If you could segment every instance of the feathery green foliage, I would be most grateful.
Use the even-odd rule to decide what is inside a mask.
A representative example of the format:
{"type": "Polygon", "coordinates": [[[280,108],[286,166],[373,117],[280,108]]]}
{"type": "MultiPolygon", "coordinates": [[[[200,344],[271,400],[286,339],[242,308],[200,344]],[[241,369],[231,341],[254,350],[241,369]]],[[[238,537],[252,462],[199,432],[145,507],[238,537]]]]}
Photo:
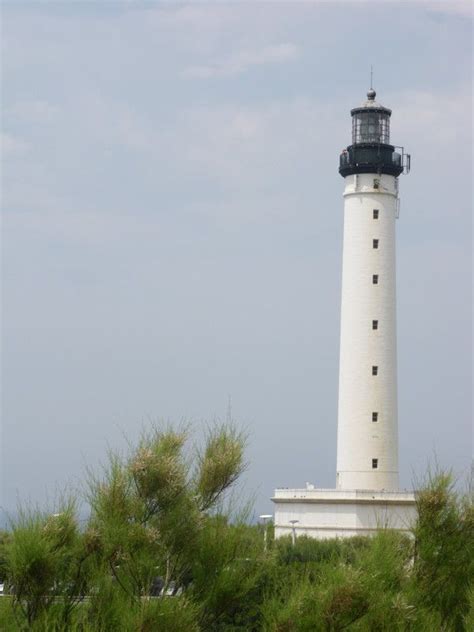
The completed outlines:
{"type": "Polygon", "coordinates": [[[205,510],[214,505],[221,494],[239,478],[245,467],[244,458],[244,438],[232,425],[224,426],[217,432],[209,431],[204,449],[198,455],[197,491],[201,498],[201,508],[205,510]]]}
{"type": "Polygon", "coordinates": [[[48,610],[55,606],[57,618],[63,626],[67,626],[75,609],[88,589],[91,577],[90,553],[84,545],[84,538],[78,529],[74,502],[70,501],[62,505],[57,513],[48,515],[43,513],[25,510],[21,511],[18,519],[13,526],[11,539],[6,548],[6,561],[8,585],[14,588],[12,604],[15,610],[22,613],[30,628],[37,619],[44,618],[48,610]],[[57,595],[62,596],[58,605],[57,595]]]}
{"type": "Polygon", "coordinates": [[[417,495],[418,520],[414,531],[415,539],[415,561],[413,571],[413,592],[417,603],[439,614],[443,628],[461,632],[465,629],[465,619],[470,607],[470,594],[474,580],[474,504],[471,492],[462,497],[455,491],[453,476],[448,472],[428,473],[428,480],[417,495]]]}
{"type": "Polygon", "coordinates": [[[0,568],[11,595],[0,599],[0,629],[6,632],[23,631],[54,632],[321,632],[470,632],[474,627],[474,562],[473,497],[456,492],[450,473],[433,473],[417,494],[418,518],[411,537],[382,528],[373,536],[320,541],[302,536],[293,544],[290,537],[274,541],[271,532],[264,550],[262,525],[249,525],[247,516],[232,515],[224,509],[223,496],[234,485],[244,468],[244,437],[232,427],[222,426],[209,430],[200,449],[190,452],[187,430],[151,429],[125,457],[112,454],[99,476],[90,476],[88,494],[91,513],[86,525],[80,529],[73,502],[62,502],[54,514],[32,510],[23,510],[9,532],[0,538],[0,568]]]}

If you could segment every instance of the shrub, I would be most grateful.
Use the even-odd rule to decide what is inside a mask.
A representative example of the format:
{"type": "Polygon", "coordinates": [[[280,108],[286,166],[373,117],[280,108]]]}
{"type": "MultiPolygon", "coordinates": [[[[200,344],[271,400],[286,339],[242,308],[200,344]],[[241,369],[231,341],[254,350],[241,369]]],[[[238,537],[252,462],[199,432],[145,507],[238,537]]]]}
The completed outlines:
{"type": "Polygon", "coordinates": [[[414,598],[419,605],[439,614],[442,627],[461,632],[465,630],[464,623],[470,607],[470,592],[473,586],[474,572],[474,508],[472,494],[461,496],[456,492],[452,475],[448,473],[437,472],[429,475],[428,481],[417,494],[418,519],[414,529],[415,543],[415,554],[412,589],[414,598]]]}
{"type": "Polygon", "coordinates": [[[73,611],[81,601],[88,588],[91,571],[89,560],[90,555],[84,546],[84,541],[78,529],[74,509],[74,502],[71,501],[62,505],[58,513],[52,514],[30,511],[21,511],[17,520],[12,525],[11,539],[7,545],[5,554],[8,582],[13,592],[13,607],[18,616],[23,615],[31,628],[37,619],[48,617],[48,612],[54,610],[56,618],[66,627],[70,622],[73,611]],[[60,599],[60,606],[52,607],[59,595],[60,599]]]}

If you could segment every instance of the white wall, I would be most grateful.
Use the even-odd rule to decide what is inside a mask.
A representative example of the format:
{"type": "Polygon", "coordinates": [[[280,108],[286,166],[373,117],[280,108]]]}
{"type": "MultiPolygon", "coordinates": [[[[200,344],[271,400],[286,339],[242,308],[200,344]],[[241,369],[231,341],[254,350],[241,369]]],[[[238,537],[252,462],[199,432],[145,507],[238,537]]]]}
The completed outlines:
{"type": "Polygon", "coordinates": [[[413,493],[405,492],[347,492],[343,490],[315,490],[309,493],[304,490],[276,490],[273,500],[275,504],[275,537],[291,534],[292,528],[290,520],[298,520],[295,529],[297,535],[306,535],[320,539],[339,537],[348,537],[356,535],[371,535],[381,528],[389,528],[408,532],[416,518],[416,507],[413,493]]]}
{"type": "Polygon", "coordinates": [[[395,240],[398,182],[393,176],[385,175],[361,174],[345,177],[344,206],[344,229],[339,390],[337,459],[337,489],[351,489],[396,490],[398,485],[397,385],[396,318],[395,240]],[[372,319],[378,320],[378,330],[372,330],[372,319]],[[372,365],[378,366],[378,376],[372,376],[372,365]],[[372,458],[378,459],[378,469],[372,469],[372,458]],[[373,285],[372,274],[378,274],[378,285],[373,285]],[[373,219],[373,209],[379,209],[379,219],[373,219]],[[378,412],[378,422],[372,422],[372,412],[378,412]],[[372,242],[374,238],[379,240],[379,247],[374,250],[372,242]],[[375,177],[379,182],[379,188],[374,188],[375,177]]]}

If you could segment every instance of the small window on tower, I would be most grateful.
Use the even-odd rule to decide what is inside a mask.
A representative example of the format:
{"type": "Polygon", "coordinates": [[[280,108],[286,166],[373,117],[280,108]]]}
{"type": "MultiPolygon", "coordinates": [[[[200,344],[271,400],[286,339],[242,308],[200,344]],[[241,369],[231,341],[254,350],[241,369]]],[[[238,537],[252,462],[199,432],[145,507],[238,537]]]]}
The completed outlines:
{"type": "Polygon", "coordinates": [[[372,328],[373,330],[377,330],[378,328],[378,320],[373,320],[372,323],[372,328]]]}
{"type": "Polygon", "coordinates": [[[379,211],[378,209],[374,209],[373,212],[373,219],[378,219],[379,217],[379,211]]]}
{"type": "Polygon", "coordinates": [[[378,460],[379,459],[375,458],[373,459],[372,460],[372,469],[377,469],[378,467],[378,460]]]}
{"type": "Polygon", "coordinates": [[[378,366],[374,366],[376,365],[372,366],[372,375],[374,376],[378,375],[378,366]]]}
{"type": "Polygon", "coordinates": [[[379,278],[377,274],[376,274],[372,276],[372,283],[374,284],[378,284],[378,278],[379,278]]]}
{"type": "Polygon", "coordinates": [[[377,422],[378,420],[378,412],[372,412],[372,422],[377,422]]]}
{"type": "Polygon", "coordinates": [[[373,249],[378,249],[379,245],[379,240],[377,239],[373,239],[373,249]]]}

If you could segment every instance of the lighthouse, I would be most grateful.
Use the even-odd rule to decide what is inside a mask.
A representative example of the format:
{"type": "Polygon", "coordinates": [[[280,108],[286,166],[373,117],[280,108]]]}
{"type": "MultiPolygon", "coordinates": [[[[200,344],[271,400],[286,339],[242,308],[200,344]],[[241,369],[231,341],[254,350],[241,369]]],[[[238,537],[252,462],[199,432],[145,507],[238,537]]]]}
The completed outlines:
{"type": "Polygon", "coordinates": [[[371,88],[363,105],[351,110],[352,122],[352,143],[340,155],[339,172],[344,179],[344,225],[341,315],[336,488],[344,489],[398,490],[397,358],[396,329],[396,222],[399,212],[399,195],[398,176],[409,169],[410,159],[401,148],[396,148],[390,142],[390,124],[391,110],[376,102],[376,92],[371,88]]]}
{"type": "Polygon", "coordinates": [[[311,483],[300,489],[277,488],[272,499],[275,505],[275,536],[303,534],[320,539],[372,534],[379,529],[387,527],[408,532],[416,517],[415,495],[412,491],[399,489],[398,465],[397,348],[396,321],[396,225],[399,214],[399,176],[410,171],[410,157],[403,148],[391,144],[390,133],[391,110],[376,101],[376,92],[371,87],[364,102],[351,110],[352,124],[352,143],[340,153],[339,172],[344,179],[344,218],[337,435],[337,459],[336,488],[324,490],[311,483]]]}

